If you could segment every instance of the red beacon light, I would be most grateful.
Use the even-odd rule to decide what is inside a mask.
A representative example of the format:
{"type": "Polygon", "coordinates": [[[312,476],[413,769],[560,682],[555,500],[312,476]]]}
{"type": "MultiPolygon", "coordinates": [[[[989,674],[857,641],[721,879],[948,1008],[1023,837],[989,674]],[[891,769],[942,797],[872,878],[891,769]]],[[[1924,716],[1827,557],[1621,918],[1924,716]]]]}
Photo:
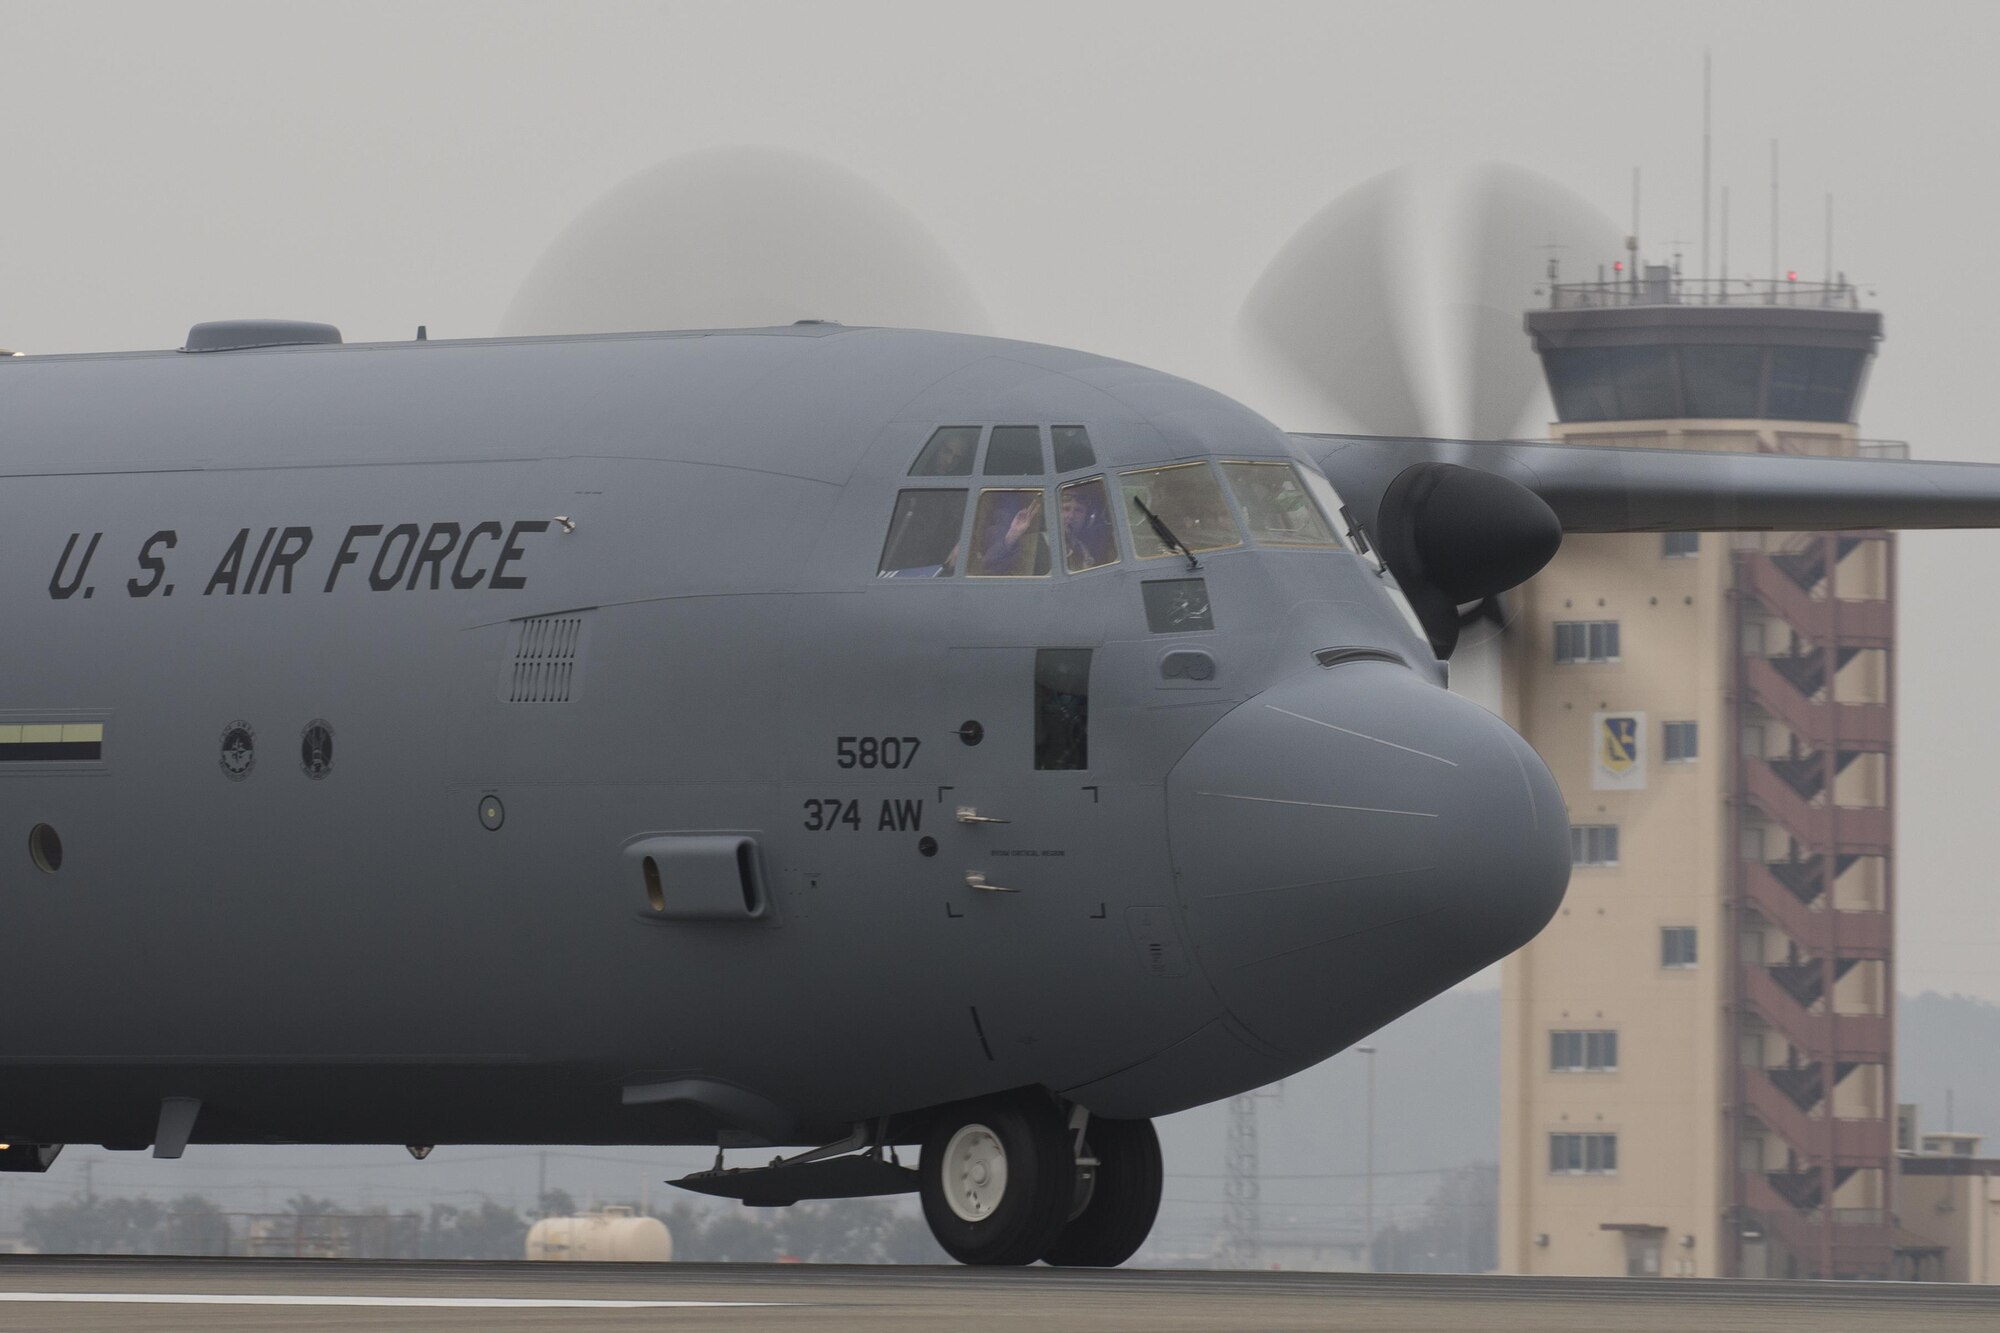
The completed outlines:
{"type": "Polygon", "coordinates": [[[1788,270],[1786,276],[1787,282],[1797,282],[1797,270],[1788,270]]]}
{"type": "Polygon", "coordinates": [[[1616,273],[1622,273],[1625,268],[1624,262],[1621,260],[1614,261],[1613,270],[1616,273]]]}

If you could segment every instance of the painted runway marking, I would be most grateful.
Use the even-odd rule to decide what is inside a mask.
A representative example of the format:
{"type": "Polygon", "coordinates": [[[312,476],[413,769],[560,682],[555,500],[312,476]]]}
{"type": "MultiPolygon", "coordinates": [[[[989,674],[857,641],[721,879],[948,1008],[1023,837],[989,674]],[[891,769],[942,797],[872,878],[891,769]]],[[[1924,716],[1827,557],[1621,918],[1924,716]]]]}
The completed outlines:
{"type": "Polygon", "coordinates": [[[1337,810],[1425,818],[1437,818],[1436,812],[1419,812],[1308,801],[1213,792],[1198,792],[1199,795],[1215,798],[1337,810]]]}
{"type": "Polygon", "coordinates": [[[501,1309],[584,1309],[765,1308],[795,1304],[787,1302],[625,1299],[377,1296],[99,1292],[0,1292],[0,1302],[225,1306],[350,1307],[501,1309]]]}
{"type": "Polygon", "coordinates": [[[1267,708],[1292,718],[1305,721],[1358,738],[1433,760],[1454,767],[1458,767],[1455,761],[1433,754],[1293,712],[1273,704],[1266,704],[1267,708]]]}

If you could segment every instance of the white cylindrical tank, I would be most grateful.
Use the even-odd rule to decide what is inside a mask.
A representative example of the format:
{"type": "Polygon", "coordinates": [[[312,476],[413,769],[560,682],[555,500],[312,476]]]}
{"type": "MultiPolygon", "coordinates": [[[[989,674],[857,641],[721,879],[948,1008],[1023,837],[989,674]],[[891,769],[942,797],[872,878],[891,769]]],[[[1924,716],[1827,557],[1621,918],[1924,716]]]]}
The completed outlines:
{"type": "Polygon", "coordinates": [[[578,1216],[544,1218],[534,1223],[526,1238],[526,1259],[533,1261],[664,1262],[672,1260],[672,1239],[665,1225],[658,1218],[636,1216],[630,1207],[607,1207],[597,1212],[578,1216]]]}

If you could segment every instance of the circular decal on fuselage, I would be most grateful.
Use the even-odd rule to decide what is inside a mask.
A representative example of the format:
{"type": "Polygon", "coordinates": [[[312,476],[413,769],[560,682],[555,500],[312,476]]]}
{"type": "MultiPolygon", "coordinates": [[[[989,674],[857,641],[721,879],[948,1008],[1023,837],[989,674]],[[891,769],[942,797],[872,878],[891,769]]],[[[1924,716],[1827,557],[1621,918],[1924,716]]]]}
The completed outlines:
{"type": "Polygon", "coordinates": [[[315,719],[306,726],[301,734],[301,765],[306,776],[313,780],[323,779],[330,771],[333,761],[333,730],[324,719],[315,719]]]}
{"type": "Polygon", "coordinates": [[[238,720],[231,722],[222,734],[219,763],[225,777],[233,781],[245,780],[255,766],[254,731],[246,721],[238,720]]]}

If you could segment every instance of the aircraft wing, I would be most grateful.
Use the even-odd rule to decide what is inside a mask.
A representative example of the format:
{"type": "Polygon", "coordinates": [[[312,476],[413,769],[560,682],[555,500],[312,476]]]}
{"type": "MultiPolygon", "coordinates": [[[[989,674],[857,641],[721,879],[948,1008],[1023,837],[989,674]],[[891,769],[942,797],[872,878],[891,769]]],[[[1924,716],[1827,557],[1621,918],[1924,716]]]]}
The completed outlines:
{"type": "Polygon", "coordinates": [[[1910,460],[1664,450],[1601,446],[1299,434],[1293,435],[1363,522],[1375,527],[1389,483],[1414,463],[1447,463],[1505,477],[1534,493],[1554,512],[1564,533],[1757,530],[1804,531],[1871,529],[2000,527],[2000,465],[1910,460]]]}

